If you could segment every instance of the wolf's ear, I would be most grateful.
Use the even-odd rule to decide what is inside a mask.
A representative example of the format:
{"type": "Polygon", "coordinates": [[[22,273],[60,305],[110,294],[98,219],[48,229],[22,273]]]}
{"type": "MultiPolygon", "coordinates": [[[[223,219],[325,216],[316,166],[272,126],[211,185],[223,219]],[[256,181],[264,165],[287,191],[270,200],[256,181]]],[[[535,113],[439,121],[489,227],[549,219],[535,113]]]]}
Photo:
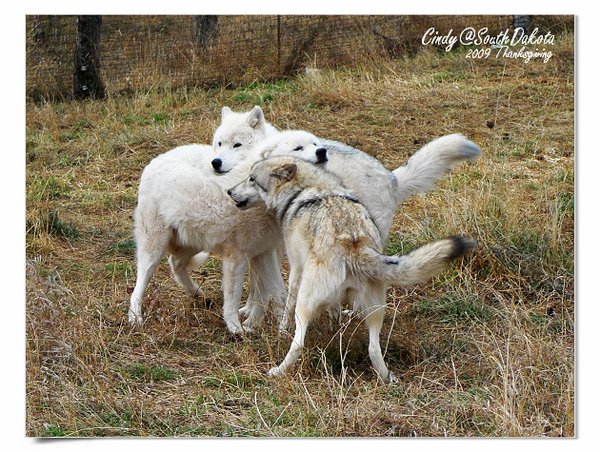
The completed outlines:
{"type": "Polygon", "coordinates": [[[222,120],[230,114],[232,113],[232,111],[230,107],[224,106],[221,111],[221,118],[222,120]]]}
{"type": "Polygon", "coordinates": [[[274,169],[271,175],[278,178],[279,180],[283,180],[288,181],[292,179],[296,173],[297,169],[297,165],[293,163],[287,163],[274,169]]]}
{"type": "Polygon", "coordinates": [[[262,110],[259,106],[255,106],[251,111],[248,118],[248,123],[252,128],[256,128],[257,126],[262,125],[265,121],[265,119],[264,114],[262,110]]]}

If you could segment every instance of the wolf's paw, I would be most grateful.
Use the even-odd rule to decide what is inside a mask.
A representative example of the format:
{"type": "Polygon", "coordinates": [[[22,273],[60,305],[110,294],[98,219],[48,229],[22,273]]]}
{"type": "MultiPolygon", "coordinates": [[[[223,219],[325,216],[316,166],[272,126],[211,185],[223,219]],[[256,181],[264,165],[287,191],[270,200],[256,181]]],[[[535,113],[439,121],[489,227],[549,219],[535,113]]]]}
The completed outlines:
{"type": "Polygon", "coordinates": [[[278,366],[270,369],[267,374],[268,376],[273,378],[276,377],[280,377],[283,373],[283,371],[278,366]]]}
{"type": "Polygon", "coordinates": [[[250,326],[243,325],[245,326],[243,326],[239,324],[238,325],[234,324],[228,324],[227,326],[229,331],[234,335],[239,336],[241,336],[245,334],[250,333],[254,331],[252,327],[250,326]]]}
{"type": "Polygon", "coordinates": [[[252,311],[252,304],[248,302],[243,306],[243,307],[238,310],[238,312],[240,316],[241,317],[248,318],[252,311]]]}
{"type": "Polygon", "coordinates": [[[141,314],[137,314],[132,311],[129,311],[129,317],[128,315],[129,323],[132,327],[138,327],[142,325],[143,323],[143,318],[141,314]]]}
{"type": "Polygon", "coordinates": [[[248,318],[242,323],[242,326],[245,332],[254,332],[257,327],[261,325],[261,319],[256,319],[258,318],[252,316],[248,318]]]}
{"type": "Polygon", "coordinates": [[[393,385],[399,384],[400,383],[400,379],[392,372],[389,372],[388,377],[388,384],[393,385]]]}

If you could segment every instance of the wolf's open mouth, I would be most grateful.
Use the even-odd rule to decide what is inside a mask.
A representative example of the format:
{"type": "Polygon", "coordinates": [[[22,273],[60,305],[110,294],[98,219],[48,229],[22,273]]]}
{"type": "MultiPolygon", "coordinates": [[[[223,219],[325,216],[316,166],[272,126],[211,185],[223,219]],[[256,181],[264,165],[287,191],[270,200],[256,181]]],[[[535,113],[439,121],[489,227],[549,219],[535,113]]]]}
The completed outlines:
{"type": "Polygon", "coordinates": [[[236,202],[236,207],[241,209],[242,208],[246,207],[248,203],[248,200],[243,200],[245,201],[236,202]]]}

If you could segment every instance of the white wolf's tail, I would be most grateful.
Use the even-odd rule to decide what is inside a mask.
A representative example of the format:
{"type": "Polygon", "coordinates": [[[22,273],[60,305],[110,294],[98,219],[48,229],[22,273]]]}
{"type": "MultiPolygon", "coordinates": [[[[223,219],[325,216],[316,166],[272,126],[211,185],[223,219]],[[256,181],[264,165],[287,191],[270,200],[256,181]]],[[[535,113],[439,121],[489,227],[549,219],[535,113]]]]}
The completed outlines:
{"type": "Polygon", "coordinates": [[[442,176],[448,172],[458,163],[464,160],[474,161],[481,153],[480,148],[461,134],[452,134],[438,138],[424,146],[410,157],[406,165],[400,167],[393,171],[398,183],[398,205],[407,197],[417,193],[424,193],[434,188],[435,184],[442,176]]]}
{"type": "Polygon", "coordinates": [[[391,285],[407,286],[426,281],[437,275],[447,268],[452,260],[464,255],[475,246],[475,242],[463,236],[455,236],[426,244],[406,255],[400,256],[386,256],[370,248],[363,248],[363,252],[351,263],[355,272],[363,274],[371,278],[377,279],[391,285]]]}

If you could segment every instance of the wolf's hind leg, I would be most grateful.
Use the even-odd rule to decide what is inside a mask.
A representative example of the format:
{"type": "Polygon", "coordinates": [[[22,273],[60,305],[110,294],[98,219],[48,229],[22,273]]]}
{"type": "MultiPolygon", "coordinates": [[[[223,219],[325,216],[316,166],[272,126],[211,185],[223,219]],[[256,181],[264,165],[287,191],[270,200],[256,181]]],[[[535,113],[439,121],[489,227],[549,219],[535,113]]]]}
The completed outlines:
{"type": "Polygon", "coordinates": [[[171,233],[168,229],[156,231],[152,234],[142,234],[136,230],[136,245],[137,249],[136,268],[136,284],[130,300],[130,305],[128,317],[130,324],[139,326],[143,323],[142,308],[142,302],[145,291],[153,274],[166,252],[171,233]]]}
{"type": "MultiPolygon", "coordinates": [[[[199,286],[191,278],[189,274],[188,269],[195,264],[199,264],[204,260],[195,257],[199,254],[194,250],[189,248],[179,248],[173,252],[169,258],[170,267],[175,281],[189,293],[194,296],[199,295],[203,293],[199,286]]],[[[208,253],[199,253],[201,258],[205,256],[204,261],[208,257],[208,253]]]]}

